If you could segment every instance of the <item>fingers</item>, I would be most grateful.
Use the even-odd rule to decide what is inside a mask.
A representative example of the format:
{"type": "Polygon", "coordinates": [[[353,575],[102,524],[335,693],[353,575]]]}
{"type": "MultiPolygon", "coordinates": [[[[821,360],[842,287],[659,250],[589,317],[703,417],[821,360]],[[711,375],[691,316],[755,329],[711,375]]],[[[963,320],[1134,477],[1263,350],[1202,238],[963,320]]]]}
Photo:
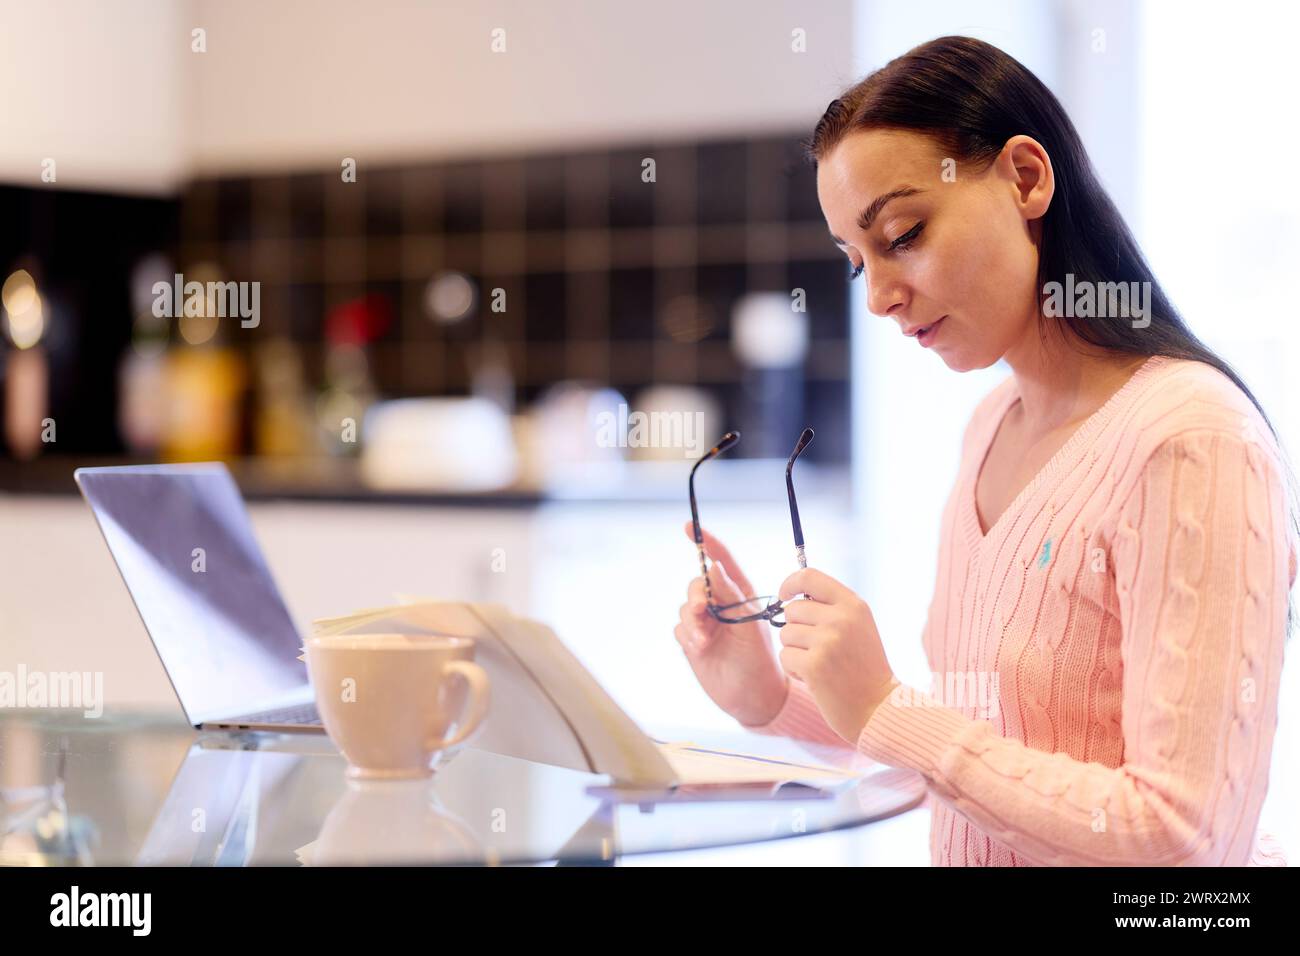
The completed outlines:
{"type": "MultiPolygon", "coordinates": [[[[740,601],[752,595],[743,592],[731,575],[730,569],[725,564],[715,563],[710,570],[710,582],[712,587],[714,603],[721,605],[740,601]]],[[[707,608],[708,596],[703,576],[696,576],[688,585],[687,598],[689,603],[696,604],[702,612],[707,608]]]]}
{"type": "Polygon", "coordinates": [[[710,630],[707,626],[710,616],[708,612],[703,590],[702,579],[696,578],[700,585],[697,590],[693,581],[688,602],[681,606],[679,613],[680,623],[676,626],[683,632],[683,636],[692,643],[692,649],[700,649],[708,643],[710,630]]]}
{"type": "Polygon", "coordinates": [[[744,597],[752,596],[755,592],[751,583],[727,548],[707,531],[703,532],[706,554],[712,559],[724,565],[726,573],[735,586],[737,592],[737,599],[744,597]]]}
{"type": "Polygon", "coordinates": [[[697,638],[693,637],[690,629],[685,623],[680,623],[674,627],[674,635],[682,649],[688,654],[692,654],[698,651],[700,644],[697,638]]]}
{"type": "Polygon", "coordinates": [[[854,593],[844,585],[822,572],[812,568],[807,568],[793,573],[782,582],[778,595],[783,600],[788,600],[800,594],[806,594],[811,600],[823,603],[838,603],[854,597],[854,593]]]}
{"type": "Polygon", "coordinates": [[[811,649],[814,636],[816,632],[814,626],[802,624],[788,624],[780,630],[780,640],[784,646],[807,650],[811,649]]]}
{"type": "Polygon", "coordinates": [[[796,599],[785,602],[784,615],[788,627],[792,625],[818,625],[827,623],[835,617],[835,611],[830,605],[813,600],[796,599]]]}
{"type": "MultiPolygon", "coordinates": [[[[739,601],[750,595],[740,593],[739,589],[728,573],[728,569],[723,565],[715,564],[710,573],[714,602],[721,605],[739,601]]],[[[708,597],[703,576],[696,576],[688,586],[687,597],[688,603],[694,605],[701,614],[707,611],[708,597]]]]}
{"type": "Polygon", "coordinates": [[[684,648],[696,653],[703,651],[710,646],[719,633],[706,606],[687,604],[681,607],[679,615],[680,620],[673,630],[675,635],[684,648]]]}
{"type": "MultiPolygon", "coordinates": [[[[703,577],[697,577],[690,582],[687,593],[687,602],[679,608],[680,625],[687,638],[693,642],[693,649],[697,651],[705,649],[719,632],[717,622],[708,609],[708,600],[703,577]]],[[[724,565],[716,565],[716,572],[711,575],[714,603],[721,605],[740,601],[745,596],[740,593],[735,584],[727,575],[724,565]]]]}
{"type": "Polygon", "coordinates": [[[687,595],[688,604],[693,605],[697,605],[701,608],[705,607],[707,600],[707,596],[703,577],[697,577],[691,580],[688,586],[687,595]]]}
{"type": "MultiPolygon", "coordinates": [[[[713,561],[725,564],[731,577],[738,589],[745,593],[740,597],[752,596],[754,592],[752,585],[727,548],[707,530],[702,528],[703,545],[706,555],[713,561]]],[[[684,528],[689,539],[694,541],[694,527],[692,522],[686,522],[684,528]]]]}
{"type": "Polygon", "coordinates": [[[735,579],[731,565],[719,562],[714,564],[710,575],[716,601],[720,604],[725,604],[740,601],[752,596],[752,592],[744,589],[735,579]]]}
{"type": "Polygon", "coordinates": [[[712,619],[709,613],[707,604],[701,588],[698,598],[693,597],[680,608],[680,616],[683,623],[694,630],[702,632],[711,629],[709,625],[712,619]]]}
{"type": "MultiPolygon", "coordinates": [[[[694,639],[696,651],[705,648],[717,633],[717,624],[708,609],[708,598],[703,577],[696,577],[688,585],[687,602],[680,608],[680,619],[688,635],[694,639]]],[[[714,603],[724,605],[742,600],[745,595],[741,594],[735,584],[727,574],[725,566],[716,564],[711,576],[714,603]]]]}
{"type": "Polygon", "coordinates": [[[682,605],[679,611],[679,615],[680,623],[690,629],[695,629],[702,623],[700,611],[704,606],[689,600],[687,603],[682,605]]]}

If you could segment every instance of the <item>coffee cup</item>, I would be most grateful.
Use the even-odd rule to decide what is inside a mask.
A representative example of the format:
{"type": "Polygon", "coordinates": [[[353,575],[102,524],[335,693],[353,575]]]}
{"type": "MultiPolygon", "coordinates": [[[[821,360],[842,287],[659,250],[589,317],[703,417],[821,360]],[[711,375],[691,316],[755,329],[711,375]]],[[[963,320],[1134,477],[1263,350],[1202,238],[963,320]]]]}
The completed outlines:
{"type": "Polygon", "coordinates": [[[471,735],[485,718],[489,701],[489,680],[483,668],[474,662],[475,643],[472,638],[434,635],[383,633],[311,637],[306,643],[306,659],[315,692],[317,708],[327,732],[349,762],[347,777],[358,780],[411,779],[431,776],[433,758],[471,735]]]}

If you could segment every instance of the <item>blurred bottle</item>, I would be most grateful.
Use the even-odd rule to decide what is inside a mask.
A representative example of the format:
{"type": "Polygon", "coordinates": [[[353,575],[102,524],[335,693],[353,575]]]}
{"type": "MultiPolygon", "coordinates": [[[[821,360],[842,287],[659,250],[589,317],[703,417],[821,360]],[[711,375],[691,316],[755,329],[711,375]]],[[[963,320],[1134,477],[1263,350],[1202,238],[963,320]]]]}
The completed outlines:
{"type": "Polygon", "coordinates": [[[154,457],[161,446],[166,428],[169,404],[166,389],[167,350],[174,320],[164,315],[155,315],[155,283],[171,283],[175,271],[170,260],[161,253],[145,255],[133,268],[130,283],[131,305],[134,314],[131,342],[121,359],[118,377],[118,428],[129,451],[140,456],[154,457]]]}
{"type": "Polygon", "coordinates": [[[174,320],[180,339],[167,355],[164,376],[167,410],[160,451],[164,460],[187,461],[232,458],[243,450],[243,409],[248,375],[243,357],[225,344],[225,336],[240,327],[237,320],[220,317],[214,290],[224,277],[218,264],[203,262],[186,271],[186,280],[196,282],[207,291],[201,314],[190,314],[187,308],[174,320]]]}
{"type": "Polygon", "coordinates": [[[383,294],[371,294],[344,303],[332,310],[326,318],[325,329],[327,348],[325,359],[325,386],[316,403],[318,435],[322,447],[332,455],[355,456],[360,452],[361,425],[367,410],[378,399],[365,346],[385,333],[392,323],[392,305],[383,294]]]}
{"type": "Polygon", "coordinates": [[[147,308],[137,314],[133,327],[131,346],[124,352],[119,369],[119,399],[118,426],[127,448],[137,455],[152,456],[159,450],[166,429],[169,403],[166,391],[167,348],[169,328],[167,318],[156,318],[147,308]]]}
{"type": "Polygon", "coordinates": [[[259,456],[290,457],[306,455],[314,451],[312,411],[304,382],[301,358],[292,343],[284,339],[274,339],[256,353],[256,415],[254,427],[254,449],[259,456]]]}
{"type": "MultiPolygon", "coordinates": [[[[40,453],[43,444],[57,439],[53,420],[48,417],[49,385],[49,360],[40,343],[46,331],[49,309],[42,295],[38,292],[36,280],[28,269],[18,268],[4,280],[0,303],[5,337],[13,348],[8,353],[3,371],[5,400],[4,432],[6,441],[14,457],[21,460],[33,459],[40,453]]],[[[36,263],[29,263],[34,271],[36,263]]]]}
{"type": "Polygon", "coordinates": [[[316,403],[317,434],[321,448],[333,455],[356,456],[360,451],[361,425],[367,411],[377,400],[366,354],[361,347],[353,345],[335,345],[328,348],[325,363],[325,386],[316,403]]]}
{"type": "Polygon", "coordinates": [[[161,444],[161,456],[168,461],[194,461],[229,458],[239,454],[241,443],[241,402],[246,382],[246,372],[242,359],[231,350],[216,345],[206,344],[173,350],[168,354],[164,374],[164,380],[168,406],[161,444]]]}
{"type": "Polygon", "coordinates": [[[44,351],[39,346],[9,352],[4,370],[5,390],[5,438],[12,455],[19,460],[31,460],[40,453],[53,420],[47,417],[49,385],[48,364],[44,351]]]}

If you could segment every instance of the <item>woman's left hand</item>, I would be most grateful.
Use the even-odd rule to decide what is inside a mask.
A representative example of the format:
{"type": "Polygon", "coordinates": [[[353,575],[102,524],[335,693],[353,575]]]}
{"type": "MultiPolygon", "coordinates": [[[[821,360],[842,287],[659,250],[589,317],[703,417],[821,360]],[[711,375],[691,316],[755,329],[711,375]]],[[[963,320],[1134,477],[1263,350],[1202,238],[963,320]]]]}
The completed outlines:
{"type": "Polygon", "coordinates": [[[785,672],[807,684],[829,726],[854,745],[873,711],[898,684],[888,663],[870,607],[849,588],[818,570],[807,568],[790,575],[780,586],[779,597],[785,601],[803,593],[808,599],[792,600],[785,607],[786,626],[778,629],[783,647],[778,657],[785,672]]]}

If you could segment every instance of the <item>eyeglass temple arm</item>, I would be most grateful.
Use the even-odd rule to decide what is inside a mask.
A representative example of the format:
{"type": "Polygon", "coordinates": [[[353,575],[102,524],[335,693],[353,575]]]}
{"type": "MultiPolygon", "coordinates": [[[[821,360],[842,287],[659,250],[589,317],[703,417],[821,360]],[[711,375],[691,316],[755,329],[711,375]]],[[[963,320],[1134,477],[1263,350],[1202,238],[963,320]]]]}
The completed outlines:
{"type": "Polygon", "coordinates": [[[736,431],[728,431],[713,447],[697,460],[691,470],[688,481],[690,506],[692,515],[693,532],[703,577],[706,585],[706,599],[710,605],[714,604],[703,543],[702,529],[699,518],[694,486],[695,473],[701,464],[734,446],[740,440],[740,433],[736,431]]]}
{"type": "Polygon", "coordinates": [[[802,433],[787,463],[786,474],[786,482],[797,557],[800,567],[805,569],[806,561],[804,539],[793,485],[792,472],[796,460],[802,452],[813,440],[815,433],[812,428],[805,428],[802,433]]]}

